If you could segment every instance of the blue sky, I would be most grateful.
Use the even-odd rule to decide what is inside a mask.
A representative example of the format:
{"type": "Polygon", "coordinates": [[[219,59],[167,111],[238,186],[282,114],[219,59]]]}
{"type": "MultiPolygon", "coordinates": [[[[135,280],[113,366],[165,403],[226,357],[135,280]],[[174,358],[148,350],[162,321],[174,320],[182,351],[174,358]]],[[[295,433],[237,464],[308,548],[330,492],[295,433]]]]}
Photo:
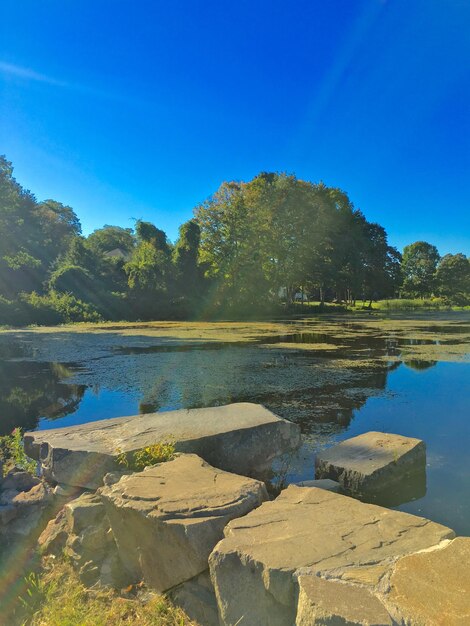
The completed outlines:
{"type": "Polygon", "coordinates": [[[17,179],[40,199],[53,198],[72,206],[80,216],[85,234],[105,223],[132,227],[134,217],[152,221],[175,240],[178,225],[191,217],[193,208],[215,190],[223,180],[248,180],[261,170],[295,172],[299,177],[343,188],[369,219],[385,225],[392,244],[399,247],[421,238],[436,244],[441,252],[470,252],[470,7],[468,0],[119,0],[20,0],[2,0],[0,7],[0,150],[13,162],[17,179]]]}

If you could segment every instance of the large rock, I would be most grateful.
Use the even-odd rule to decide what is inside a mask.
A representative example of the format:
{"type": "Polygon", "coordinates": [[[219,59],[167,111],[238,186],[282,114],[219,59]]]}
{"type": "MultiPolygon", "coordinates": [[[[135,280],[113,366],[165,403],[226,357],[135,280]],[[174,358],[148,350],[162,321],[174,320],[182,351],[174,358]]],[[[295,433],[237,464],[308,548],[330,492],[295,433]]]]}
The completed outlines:
{"type": "Polygon", "coordinates": [[[40,481],[27,491],[18,491],[14,489],[2,490],[0,494],[0,518],[4,520],[5,526],[0,525],[0,535],[5,535],[7,543],[12,545],[16,542],[24,541],[25,537],[34,540],[47,523],[54,510],[52,490],[46,483],[40,481]]]}
{"type": "Polygon", "coordinates": [[[77,571],[82,582],[88,587],[99,583],[103,585],[119,588],[129,583],[128,575],[118,556],[117,549],[103,502],[97,494],[85,493],[65,505],[57,515],[55,519],[51,520],[38,539],[38,545],[42,554],[52,554],[57,555],[65,553],[77,571]]]}
{"type": "Polygon", "coordinates": [[[411,474],[418,475],[425,472],[426,451],[424,442],[418,439],[406,437],[400,435],[377,432],[369,432],[344,441],[337,445],[318,453],[316,459],[316,478],[328,478],[339,482],[343,490],[352,494],[376,494],[386,490],[400,482],[406,482],[411,474]]]}
{"type": "Polygon", "coordinates": [[[354,568],[358,578],[358,570],[364,569],[369,576],[372,566],[387,565],[401,556],[438,544],[443,540],[454,536],[453,530],[419,517],[369,504],[321,489],[291,486],[274,501],[267,502],[241,520],[233,520],[225,529],[225,538],[216,546],[209,559],[210,569],[218,602],[222,623],[226,626],[245,623],[251,626],[291,626],[296,620],[297,575],[320,575],[341,578],[354,568]]]}
{"type": "Polygon", "coordinates": [[[382,603],[373,593],[364,587],[347,584],[338,581],[322,579],[314,575],[300,576],[298,581],[299,591],[296,626],[385,626],[392,626],[392,619],[382,603]]]}
{"type": "Polygon", "coordinates": [[[390,579],[389,593],[385,597],[385,601],[392,615],[399,624],[403,623],[409,626],[468,626],[470,622],[470,537],[458,537],[441,549],[405,556],[397,562],[390,579]]]}
{"type": "Polygon", "coordinates": [[[248,403],[238,403],[225,406],[201,409],[182,410],[96,421],[79,426],[26,433],[24,439],[26,453],[34,459],[41,461],[46,478],[61,483],[94,489],[102,485],[103,475],[116,469],[115,457],[119,451],[130,453],[155,443],[173,440],[177,451],[197,454],[215,467],[248,476],[261,477],[268,470],[273,459],[296,448],[300,442],[300,429],[298,425],[280,418],[260,405],[248,403]]]}
{"type": "Polygon", "coordinates": [[[215,469],[195,455],[181,455],[173,460],[147,469],[142,472],[124,476],[116,483],[100,490],[122,560],[135,581],[143,580],[156,591],[163,592],[198,575],[207,569],[208,557],[216,543],[222,538],[225,525],[231,520],[242,516],[261,504],[267,497],[265,485],[259,481],[215,469]]]}

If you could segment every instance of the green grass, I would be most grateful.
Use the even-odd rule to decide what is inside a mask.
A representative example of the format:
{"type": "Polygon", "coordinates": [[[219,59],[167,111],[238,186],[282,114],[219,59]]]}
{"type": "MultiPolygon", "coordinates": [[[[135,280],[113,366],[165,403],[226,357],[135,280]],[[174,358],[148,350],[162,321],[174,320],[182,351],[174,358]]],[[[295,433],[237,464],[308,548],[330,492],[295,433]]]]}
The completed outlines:
{"type": "Polygon", "coordinates": [[[144,600],[123,598],[115,591],[108,589],[86,589],[81,583],[71,564],[64,560],[51,559],[45,565],[45,569],[38,575],[32,576],[22,604],[26,603],[26,617],[24,624],[31,626],[107,626],[111,625],[116,626],[198,626],[190,620],[183,611],[170,603],[164,596],[150,595],[144,600]]]}
{"type": "Polygon", "coordinates": [[[437,310],[455,311],[470,310],[470,306],[453,306],[449,304],[442,298],[433,298],[421,299],[417,298],[413,299],[409,298],[403,298],[401,299],[397,299],[383,300],[373,303],[372,307],[375,310],[386,312],[391,311],[414,311],[437,310]]]}

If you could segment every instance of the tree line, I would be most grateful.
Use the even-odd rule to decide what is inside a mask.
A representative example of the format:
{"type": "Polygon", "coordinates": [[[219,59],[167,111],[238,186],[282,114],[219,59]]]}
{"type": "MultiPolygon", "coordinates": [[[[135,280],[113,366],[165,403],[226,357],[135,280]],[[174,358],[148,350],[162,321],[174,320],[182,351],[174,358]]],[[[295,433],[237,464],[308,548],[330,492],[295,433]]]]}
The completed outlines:
{"type": "Polygon", "coordinates": [[[38,201],[14,179],[12,163],[0,156],[0,324],[57,323],[67,321],[178,319],[224,315],[239,316],[288,310],[297,297],[318,301],[320,307],[328,302],[355,304],[358,299],[369,305],[374,300],[401,296],[418,297],[440,296],[448,303],[467,304],[470,300],[470,260],[463,254],[440,256],[434,245],[419,241],[404,248],[403,254],[389,245],[386,231],[381,225],[368,221],[343,190],[301,180],[295,176],[282,173],[261,173],[249,182],[226,182],[207,200],[194,209],[194,218],[180,226],[178,240],[173,244],[162,230],[149,222],[137,220],[134,228],[106,225],[86,237],[82,235],[80,221],[73,209],[54,200],[38,201]]]}

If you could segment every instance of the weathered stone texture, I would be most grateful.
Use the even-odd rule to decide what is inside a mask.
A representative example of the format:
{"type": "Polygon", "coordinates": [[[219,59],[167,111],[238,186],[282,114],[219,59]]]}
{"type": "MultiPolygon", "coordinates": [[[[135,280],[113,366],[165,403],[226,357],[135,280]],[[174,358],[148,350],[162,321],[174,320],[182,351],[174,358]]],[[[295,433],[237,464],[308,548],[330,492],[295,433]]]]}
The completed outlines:
{"type": "Polygon", "coordinates": [[[122,560],[135,580],[143,580],[156,591],[162,592],[190,579],[206,570],[208,557],[215,544],[222,538],[225,525],[232,519],[241,517],[262,503],[267,497],[265,485],[259,481],[215,469],[195,455],[181,455],[173,460],[147,469],[142,472],[124,476],[116,483],[100,490],[122,560]]]}
{"type": "Polygon", "coordinates": [[[219,621],[217,603],[214,591],[208,571],[206,571],[194,578],[172,589],[169,595],[173,603],[182,608],[190,619],[203,626],[219,626],[219,621]]]}
{"type": "Polygon", "coordinates": [[[229,471],[249,476],[261,477],[269,468],[273,459],[296,448],[300,443],[300,429],[298,425],[280,418],[260,405],[248,403],[238,403],[219,407],[174,411],[97,421],[73,427],[26,433],[24,439],[26,453],[33,458],[41,461],[46,478],[61,483],[95,489],[101,486],[104,474],[116,470],[115,457],[118,451],[129,453],[155,443],[173,440],[177,451],[197,454],[216,467],[229,471]]]}
{"type": "Polygon", "coordinates": [[[97,583],[118,588],[129,583],[128,573],[119,558],[116,546],[104,505],[99,496],[91,493],[86,493],[65,505],[54,519],[50,521],[38,539],[38,545],[42,553],[58,555],[64,552],[71,560],[83,583],[89,587],[97,583]]]}
{"type": "Polygon", "coordinates": [[[392,615],[398,622],[411,626],[468,626],[470,622],[470,537],[458,537],[441,549],[410,555],[402,558],[396,564],[390,579],[390,588],[385,600],[392,615]]]}
{"type": "Polygon", "coordinates": [[[386,564],[402,556],[437,544],[443,540],[454,536],[453,530],[416,516],[363,503],[351,498],[320,489],[290,486],[274,501],[265,503],[242,519],[232,521],[225,529],[225,538],[216,546],[209,559],[211,574],[218,602],[222,623],[226,626],[233,626],[238,623],[246,623],[252,626],[283,626],[294,623],[296,612],[296,575],[322,574],[339,578],[351,568],[369,568],[375,564],[386,564]]]}
{"type": "Polygon", "coordinates": [[[300,576],[298,581],[299,587],[299,593],[295,626],[392,626],[392,621],[388,612],[380,600],[366,588],[335,581],[322,579],[314,575],[300,576]]]}
{"type": "Polygon", "coordinates": [[[348,439],[335,446],[318,453],[316,459],[316,478],[329,478],[339,482],[344,491],[354,494],[366,494],[382,491],[390,485],[405,479],[410,474],[425,470],[426,452],[424,441],[399,435],[376,432],[369,432],[353,438],[348,439]]]}

